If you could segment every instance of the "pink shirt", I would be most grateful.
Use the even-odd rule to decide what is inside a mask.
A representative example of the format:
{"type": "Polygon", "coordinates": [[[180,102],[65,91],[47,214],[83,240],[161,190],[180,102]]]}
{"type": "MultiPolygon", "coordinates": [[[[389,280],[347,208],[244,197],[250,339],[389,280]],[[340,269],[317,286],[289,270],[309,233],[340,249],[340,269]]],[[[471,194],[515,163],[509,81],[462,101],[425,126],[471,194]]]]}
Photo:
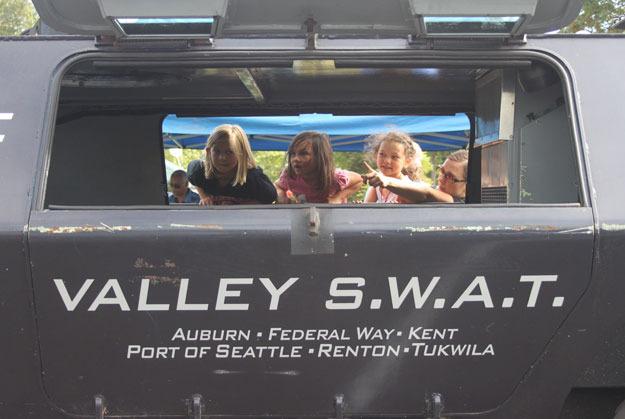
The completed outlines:
{"type": "MultiPolygon", "coordinates": [[[[286,191],[290,190],[296,198],[297,197],[304,196],[307,203],[328,203],[328,195],[324,195],[321,191],[314,189],[301,177],[292,178],[288,177],[287,171],[285,168],[282,172],[277,182],[277,185],[286,192],[286,191]]],[[[333,182],[330,188],[329,197],[344,189],[349,185],[349,176],[347,171],[340,169],[335,169],[333,182]]]]}

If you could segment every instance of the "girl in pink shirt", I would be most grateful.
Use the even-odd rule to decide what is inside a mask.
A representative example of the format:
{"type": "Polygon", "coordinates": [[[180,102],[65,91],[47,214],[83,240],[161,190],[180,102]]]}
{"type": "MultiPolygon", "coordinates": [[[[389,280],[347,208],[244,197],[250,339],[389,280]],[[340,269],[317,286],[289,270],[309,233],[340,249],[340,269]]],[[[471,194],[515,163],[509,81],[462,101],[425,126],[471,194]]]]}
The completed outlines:
{"type": "Polygon", "coordinates": [[[328,136],[326,134],[313,131],[304,131],[295,136],[287,151],[288,166],[281,174],[275,184],[278,195],[277,202],[282,204],[295,203],[345,203],[348,197],[357,191],[363,182],[360,175],[350,171],[335,169],[332,152],[328,136]]]}

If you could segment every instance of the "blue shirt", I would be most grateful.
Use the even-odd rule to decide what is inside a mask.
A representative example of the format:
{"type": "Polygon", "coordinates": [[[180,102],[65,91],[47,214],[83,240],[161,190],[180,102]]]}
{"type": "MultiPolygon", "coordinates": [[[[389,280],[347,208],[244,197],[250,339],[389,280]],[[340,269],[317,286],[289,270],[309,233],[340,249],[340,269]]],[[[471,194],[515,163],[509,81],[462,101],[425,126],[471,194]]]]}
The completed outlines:
{"type": "MultiPolygon", "coordinates": [[[[199,203],[200,201],[200,196],[196,193],[189,189],[188,188],[184,198],[184,202],[182,203],[199,203]]],[[[172,204],[178,203],[174,194],[172,193],[168,193],[168,200],[170,204],[174,203],[172,204]]]]}

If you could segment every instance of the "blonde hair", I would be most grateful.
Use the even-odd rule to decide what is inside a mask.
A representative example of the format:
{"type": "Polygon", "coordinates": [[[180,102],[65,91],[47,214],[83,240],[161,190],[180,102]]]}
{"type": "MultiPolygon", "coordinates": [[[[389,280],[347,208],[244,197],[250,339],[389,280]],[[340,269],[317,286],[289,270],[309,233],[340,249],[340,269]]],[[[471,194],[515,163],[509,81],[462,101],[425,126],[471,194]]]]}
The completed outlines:
{"type": "Polygon", "coordinates": [[[377,154],[382,143],[388,141],[403,145],[407,163],[402,170],[402,173],[407,176],[412,180],[416,181],[420,181],[423,176],[421,161],[423,154],[421,147],[406,133],[398,131],[392,131],[387,133],[371,135],[366,141],[367,145],[367,150],[370,154],[371,158],[375,161],[377,154]]]}
{"type": "Polygon", "coordinates": [[[287,173],[290,178],[295,178],[296,176],[291,164],[291,157],[295,149],[298,145],[307,141],[311,143],[312,153],[314,157],[314,165],[316,176],[319,182],[319,189],[324,195],[329,195],[334,181],[335,166],[334,165],[332,149],[329,138],[327,134],[315,131],[304,131],[295,136],[289,146],[287,153],[287,173]]]}
{"type": "Polygon", "coordinates": [[[232,186],[241,185],[245,184],[247,176],[248,170],[256,167],[256,163],[247,136],[241,127],[237,125],[224,124],[216,127],[208,138],[206,146],[205,165],[205,177],[209,179],[217,176],[211,157],[211,150],[217,142],[224,139],[228,141],[229,145],[237,159],[237,167],[232,186]]]}
{"type": "Polygon", "coordinates": [[[454,162],[463,163],[464,174],[464,178],[467,179],[468,175],[468,161],[469,153],[466,149],[462,149],[454,152],[447,156],[447,160],[454,161],[454,162]]]}

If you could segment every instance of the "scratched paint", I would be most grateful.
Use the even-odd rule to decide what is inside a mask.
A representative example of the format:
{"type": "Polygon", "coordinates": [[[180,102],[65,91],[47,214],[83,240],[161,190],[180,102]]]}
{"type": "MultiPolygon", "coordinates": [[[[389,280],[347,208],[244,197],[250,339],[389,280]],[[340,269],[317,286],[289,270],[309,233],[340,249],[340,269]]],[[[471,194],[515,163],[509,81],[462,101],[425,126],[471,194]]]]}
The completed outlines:
{"type": "Polygon", "coordinates": [[[289,370],[285,371],[265,371],[264,374],[271,375],[277,375],[292,376],[296,376],[300,375],[300,371],[292,370],[289,370]]]}
{"type": "Polygon", "coordinates": [[[219,225],[213,224],[180,224],[172,223],[169,227],[176,228],[181,228],[200,229],[219,230],[223,230],[223,227],[219,225]]]}
{"type": "Polygon", "coordinates": [[[219,369],[218,370],[214,370],[213,373],[219,375],[240,374],[242,374],[245,372],[243,371],[235,371],[219,369]]]}
{"type": "Polygon", "coordinates": [[[158,284],[162,284],[179,285],[181,281],[180,278],[175,277],[171,277],[159,275],[143,275],[142,278],[149,279],[151,284],[157,285],[158,284]]]}
{"type": "MultiPolygon", "coordinates": [[[[264,374],[271,375],[294,376],[300,375],[300,371],[294,370],[287,370],[283,371],[264,371],[264,374]]],[[[245,374],[248,372],[243,371],[218,369],[213,371],[213,374],[220,375],[230,375],[241,374],[245,374]]]]}
{"type": "Polygon", "coordinates": [[[601,229],[607,231],[624,231],[625,229],[625,224],[611,224],[605,223],[601,225],[601,229]]]}
{"type": "Polygon", "coordinates": [[[497,228],[490,226],[437,226],[419,227],[407,226],[403,228],[413,233],[441,232],[477,232],[490,231],[497,228]]]}
{"type": "Polygon", "coordinates": [[[109,232],[111,233],[125,231],[132,231],[132,226],[114,226],[102,225],[98,226],[90,225],[85,225],[83,226],[58,226],[48,227],[38,226],[29,228],[31,232],[38,232],[44,234],[75,234],[80,233],[103,232],[109,232]]]}
{"type": "MultiPolygon", "coordinates": [[[[0,113],[0,120],[12,120],[14,115],[13,113],[0,113]]],[[[4,142],[5,136],[4,134],[0,134],[0,143],[4,142]]]]}
{"type": "Polygon", "coordinates": [[[134,264],[134,267],[138,269],[141,268],[154,268],[155,266],[147,261],[143,258],[137,258],[134,264]]]}
{"type": "Polygon", "coordinates": [[[567,230],[558,230],[558,227],[547,225],[539,225],[537,226],[431,226],[423,227],[405,226],[404,229],[414,233],[443,232],[484,232],[495,231],[499,232],[503,231],[522,232],[532,231],[543,232],[552,232],[560,234],[573,233],[592,234],[593,230],[592,226],[578,228],[567,230]]]}
{"type": "Polygon", "coordinates": [[[563,230],[556,232],[559,234],[593,234],[594,230],[592,226],[586,226],[588,227],[583,227],[572,229],[567,230],[563,230]]]}
{"type": "Polygon", "coordinates": [[[169,259],[165,259],[162,264],[154,264],[142,257],[138,257],[133,264],[134,268],[139,269],[169,269],[169,270],[177,268],[177,266],[175,262],[169,259]]]}

